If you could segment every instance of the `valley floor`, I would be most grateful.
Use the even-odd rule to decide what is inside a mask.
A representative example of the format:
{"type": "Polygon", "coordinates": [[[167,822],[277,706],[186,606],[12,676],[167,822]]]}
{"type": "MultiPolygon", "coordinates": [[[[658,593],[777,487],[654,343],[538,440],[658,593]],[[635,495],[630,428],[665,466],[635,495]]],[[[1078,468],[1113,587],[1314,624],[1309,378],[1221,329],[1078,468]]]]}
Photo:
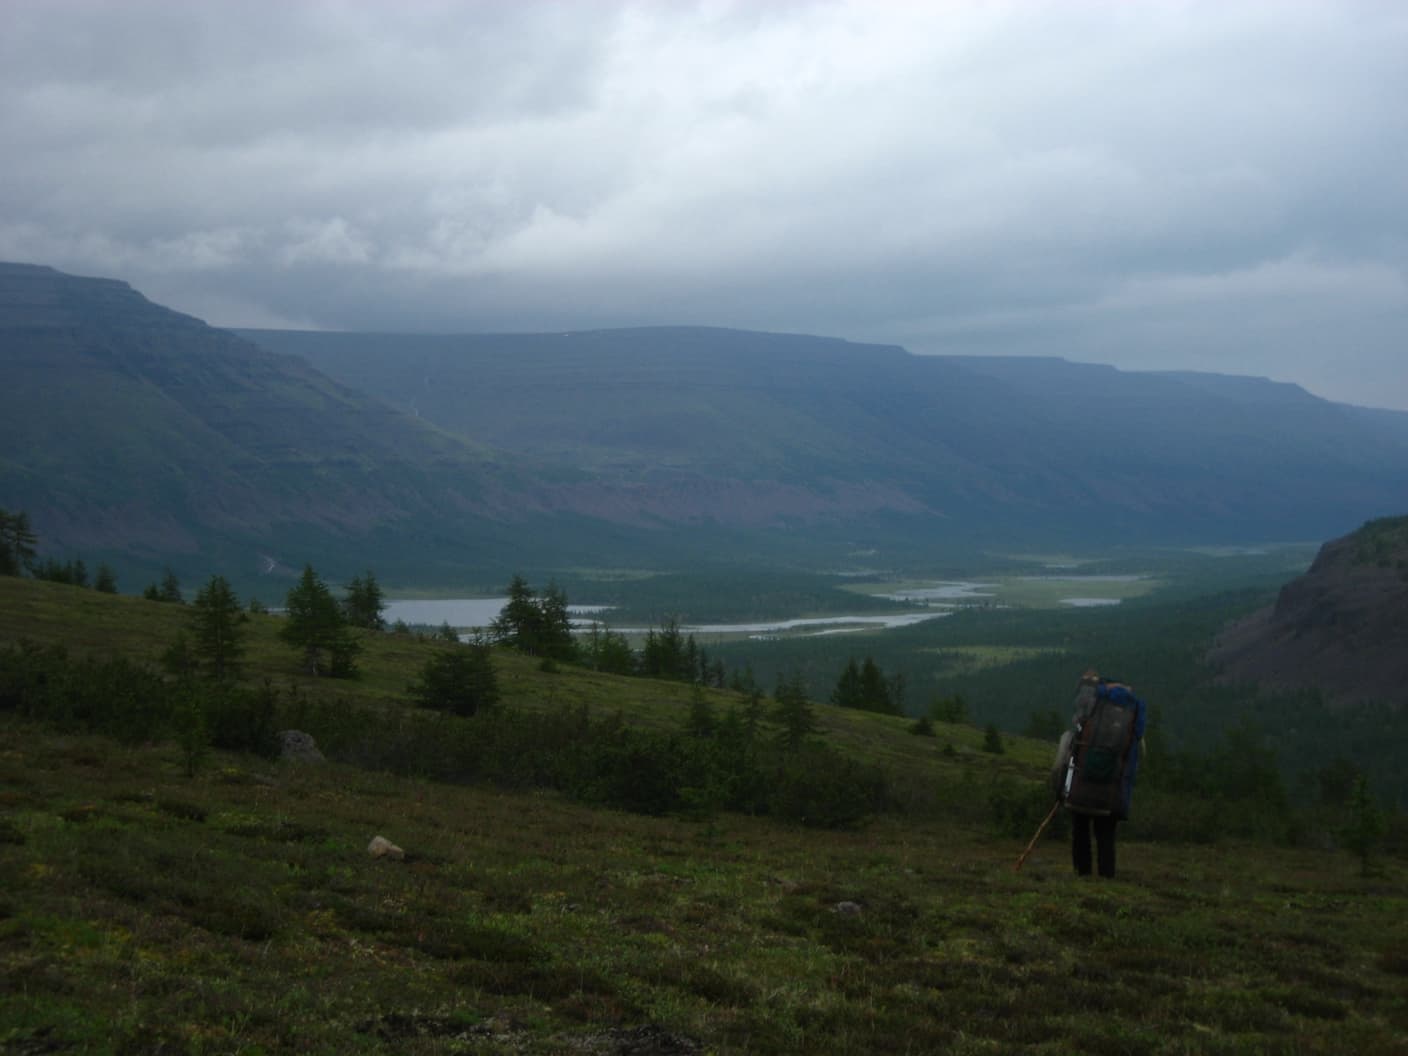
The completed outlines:
{"type": "Polygon", "coordinates": [[[1022,845],[945,822],[884,819],[856,832],[823,833],[730,815],[699,823],[588,809],[551,796],[443,786],[332,765],[301,767],[217,754],[191,779],[175,747],[123,747],[99,738],[60,736],[0,715],[0,1051],[11,1053],[1015,1053],[1403,1053],[1408,1030],[1408,877],[1398,861],[1365,878],[1349,856],[1236,844],[1197,847],[1124,842],[1117,882],[1075,879],[1059,841],[1045,843],[1020,874],[1011,867],[1022,845]],[[405,861],[372,860],[365,845],[379,833],[407,850],[405,861]]]}

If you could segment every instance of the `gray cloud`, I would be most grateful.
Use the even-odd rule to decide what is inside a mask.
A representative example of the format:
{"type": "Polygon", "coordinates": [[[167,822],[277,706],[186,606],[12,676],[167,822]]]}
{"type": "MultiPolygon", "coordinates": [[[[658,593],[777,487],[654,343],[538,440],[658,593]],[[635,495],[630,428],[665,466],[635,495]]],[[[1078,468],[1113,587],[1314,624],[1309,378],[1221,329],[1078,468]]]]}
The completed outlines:
{"type": "Polygon", "coordinates": [[[1408,372],[1399,364],[1408,318],[1408,10],[1386,2],[943,3],[446,3],[9,0],[0,10],[0,256],[126,278],[155,299],[225,324],[478,330],[686,322],[818,332],[904,344],[914,350],[1051,353],[1138,369],[1191,368],[1276,376],[1337,399],[1408,408],[1408,372]]]}

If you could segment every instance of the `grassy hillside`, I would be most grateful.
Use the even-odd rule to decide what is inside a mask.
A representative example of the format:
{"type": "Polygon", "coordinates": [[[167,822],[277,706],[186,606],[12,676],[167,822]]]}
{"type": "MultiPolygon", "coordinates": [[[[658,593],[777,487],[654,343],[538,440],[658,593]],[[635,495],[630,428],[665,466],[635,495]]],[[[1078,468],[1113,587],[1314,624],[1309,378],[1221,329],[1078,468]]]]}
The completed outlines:
{"type": "MultiPolygon", "coordinates": [[[[1030,828],[998,837],[987,820],[1001,790],[1036,787],[1047,749],[1018,739],[999,757],[977,751],[979,730],[941,726],[935,739],[910,736],[901,720],[822,709],[827,739],[887,766],[930,794],[855,830],[827,832],[730,814],[693,821],[588,808],[551,794],[441,784],[336,763],[302,766],[219,752],[191,777],[174,744],[125,744],[0,716],[0,1048],[7,1052],[764,1053],[1102,1053],[1401,1052],[1408,1021],[1408,872],[1400,860],[1382,861],[1368,878],[1348,856],[1229,842],[1210,847],[1138,840],[1122,842],[1120,880],[1095,883],[1070,876],[1064,846],[1053,836],[1019,874],[1011,868],[1030,828]],[[378,834],[406,849],[404,861],[373,860],[365,848],[378,834]]],[[[185,620],[180,608],[44,583],[0,579],[0,640],[64,641],[78,651],[155,657],[185,620]]],[[[404,711],[401,689],[433,644],[389,636],[369,636],[356,682],[301,682],[269,616],[251,620],[251,677],[292,681],[324,704],[404,711]]],[[[622,711],[631,722],[674,726],[686,708],[687,687],[565,670],[552,674],[517,656],[497,657],[510,707],[547,708],[566,698],[622,711]]]]}
{"type": "Polygon", "coordinates": [[[1095,884],[1068,876],[1060,846],[1048,845],[1020,875],[1010,869],[1022,841],[997,840],[941,820],[879,822],[858,833],[823,834],[732,816],[709,826],[581,808],[552,798],[440,786],[331,765],[304,769],[226,756],[190,780],[173,750],[54,735],[3,718],[0,853],[0,1040],[10,1052],[728,1053],[809,1052],[1106,1053],[1399,1052],[1408,1023],[1408,935],[1402,867],[1365,882],[1336,858],[1237,845],[1213,849],[1143,844],[1125,849],[1122,880],[1095,884]],[[404,862],[371,860],[364,847],[381,833],[409,852],[404,862]]]}
{"type": "MultiPolygon", "coordinates": [[[[315,678],[300,672],[297,654],[276,637],[282,620],[276,616],[251,614],[243,629],[247,645],[244,682],[255,685],[267,680],[285,696],[285,718],[302,721],[317,736],[348,740],[347,713],[396,724],[433,725],[443,717],[410,707],[405,691],[440,644],[410,636],[362,633],[358,678],[334,680],[315,678]]],[[[34,580],[0,577],[0,646],[12,642],[63,643],[77,653],[124,657],[153,664],[189,623],[187,608],[34,580]]],[[[506,709],[554,713],[584,707],[602,715],[618,713],[632,727],[674,731],[683,727],[693,689],[681,683],[611,675],[568,666],[557,672],[545,672],[535,658],[497,649],[494,662],[506,709]]],[[[917,789],[942,776],[947,781],[964,782],[962,766],[977,754],[984,734],[973,726],[940,726],[934,739],[909,735],[907,719],[817,707],[821,738],[861,759],[889,765],[901,788],[917,789]],[[956,771],[948,773],[939,749],[953,745],[956,771]]],[[[1047,745],[1015,738],[1000,762],[983,765],[1030,779],[1046,761],[1047,745]]],[[[720,709],[743,704],[741,694],[710,690],[709,696],[720,709]]]]}

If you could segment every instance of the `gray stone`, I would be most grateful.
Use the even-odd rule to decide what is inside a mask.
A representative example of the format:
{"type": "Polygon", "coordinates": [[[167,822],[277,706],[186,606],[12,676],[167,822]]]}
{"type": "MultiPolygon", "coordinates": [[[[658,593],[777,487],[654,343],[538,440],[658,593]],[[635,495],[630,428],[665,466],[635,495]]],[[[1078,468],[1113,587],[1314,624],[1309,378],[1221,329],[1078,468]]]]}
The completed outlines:
{"type": "Polygon", "coordinates": [[[280,760],[301,763],[321,763],[326,761],[325,757],[318,747],[313,737],[303,731],[290,729],[278,732],[280,747],[280,760]]]}

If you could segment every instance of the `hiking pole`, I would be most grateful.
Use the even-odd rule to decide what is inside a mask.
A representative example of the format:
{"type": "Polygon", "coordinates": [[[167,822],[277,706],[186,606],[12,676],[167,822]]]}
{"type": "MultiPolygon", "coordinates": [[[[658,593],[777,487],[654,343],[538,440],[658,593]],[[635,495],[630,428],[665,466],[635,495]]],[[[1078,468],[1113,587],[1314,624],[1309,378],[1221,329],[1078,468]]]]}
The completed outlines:
{"type": "Polygon", "coordinates": [[[1032,839],[1014,865],[1014,872],[1018,872],[1035,847],[1038,841],[1062,804],[1058,799],[1053,805],[1050,811],[1040,825],[1032,839]]]}

